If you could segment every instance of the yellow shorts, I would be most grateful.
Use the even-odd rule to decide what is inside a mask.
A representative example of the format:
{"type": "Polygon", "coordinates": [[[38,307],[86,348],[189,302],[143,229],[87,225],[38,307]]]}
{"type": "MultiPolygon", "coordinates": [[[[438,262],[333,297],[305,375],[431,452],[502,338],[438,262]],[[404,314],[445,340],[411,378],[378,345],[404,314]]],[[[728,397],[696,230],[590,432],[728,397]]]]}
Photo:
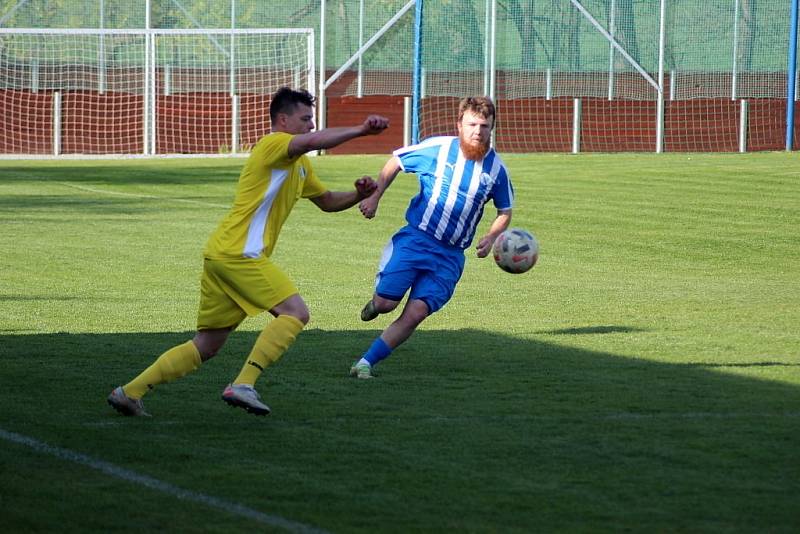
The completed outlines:
{"type": "Polygon", "coordinates": [[[198,330],[236,327],[248,316],[252,316],[271,309],[299,291],[285,273],[267,258],[260,257],[255,259],[248,258],[217,260],[205,258],[203,272],[201,279],[201,292],[197,323],[198,330]]]}

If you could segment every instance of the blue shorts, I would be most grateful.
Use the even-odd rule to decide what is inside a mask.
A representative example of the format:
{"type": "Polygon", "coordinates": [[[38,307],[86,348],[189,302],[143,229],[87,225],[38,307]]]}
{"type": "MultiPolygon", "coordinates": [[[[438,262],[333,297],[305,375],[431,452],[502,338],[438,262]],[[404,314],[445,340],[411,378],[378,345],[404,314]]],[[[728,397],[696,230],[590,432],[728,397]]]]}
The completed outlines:
{"type": "Polygon", "coordinates": [[[465,257],[462,249],[441,242],[419,230],[407,226],[400,229],[390,240],[384,248],[376,278],[375,292],[379,297],[399,302],[410,289],[409,299],[418,299],[425,302],[431,314],[442,308],[450,299],[463,272],[465,257]]]}

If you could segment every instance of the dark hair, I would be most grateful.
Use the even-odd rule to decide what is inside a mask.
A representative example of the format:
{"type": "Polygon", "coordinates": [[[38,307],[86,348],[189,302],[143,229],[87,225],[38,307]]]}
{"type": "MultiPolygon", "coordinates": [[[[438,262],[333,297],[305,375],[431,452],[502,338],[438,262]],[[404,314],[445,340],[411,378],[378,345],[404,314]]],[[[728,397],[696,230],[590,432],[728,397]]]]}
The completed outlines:
{"type": "Polygon", "coordinates": [[[492,118],[494,122],[496,115],[496,111],[493,101],[487,96],[479,96],[477,97],[469,97],[462,99],[459,105],[458,122],[460,123],[465,112],[469,111],[486,119],[492,118]]]}
{"type": "Polygon", "coordinates": [[[314,106],[315,97],[305,90],[294,90],[288,87],[281,87],[272,97],[270,105],[270,117],[273,122],[277,120],[277,115],[280,113],[290,114],[294,112],[295,107],[299,104],[303,104],[309,106],[314,106]]]}

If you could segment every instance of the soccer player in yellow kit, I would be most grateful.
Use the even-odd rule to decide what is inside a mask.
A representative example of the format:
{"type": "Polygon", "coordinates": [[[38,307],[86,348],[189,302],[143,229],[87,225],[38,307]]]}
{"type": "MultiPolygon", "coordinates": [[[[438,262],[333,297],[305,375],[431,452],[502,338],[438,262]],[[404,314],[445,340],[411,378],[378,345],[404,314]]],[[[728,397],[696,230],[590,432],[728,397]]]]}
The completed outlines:
{"type": "Polygon", "coordinates": [[[283,87],[274,94],[270,106],[272,132],[257,141],[241,173],[233,206],[210,237],[205,249],[196,335],[193,339],[166,351],[151,365],[130,382],[113,390],[106,399],[112,407],[125,416],[148,416],[140,399],[157,385],[177,379],[194,370],[218,353],[230,334],[246,317],[269,311],[274,317],[260,333],[240,373],[223,391],[222,400],[260,416],[271,412],[254,388],[255,382],[266,367],[278,360],[309,321],[309,310],[289,277],[270,259],[283,224],[299,198],[308,198],[323,211],[334,212],[350,208],[375,191],[376,183],[369,175],[355,180],[353,191],[329,191],[318,178],[306,153],[310,151],[331,148],[356,137],[378,134],[388,126],[387,118],[372,114],[358,126],[329,128],[314,132],[313,111],[314,97],[307,92],[283,87]]]}

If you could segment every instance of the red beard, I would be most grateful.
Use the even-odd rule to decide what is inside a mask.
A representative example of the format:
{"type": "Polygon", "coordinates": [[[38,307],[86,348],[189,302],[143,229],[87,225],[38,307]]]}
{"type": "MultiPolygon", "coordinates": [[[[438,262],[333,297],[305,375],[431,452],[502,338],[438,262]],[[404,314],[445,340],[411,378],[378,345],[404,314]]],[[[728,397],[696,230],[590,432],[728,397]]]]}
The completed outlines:
{"type": "Polygon", "coordinates": [[[467,160],[476,161],[481,161],[488,151],[489,147],[489,143],[481,144],[477,145],[469,144],[462,138],[460,141],[460,147],[464,156],[467,160]]]}

